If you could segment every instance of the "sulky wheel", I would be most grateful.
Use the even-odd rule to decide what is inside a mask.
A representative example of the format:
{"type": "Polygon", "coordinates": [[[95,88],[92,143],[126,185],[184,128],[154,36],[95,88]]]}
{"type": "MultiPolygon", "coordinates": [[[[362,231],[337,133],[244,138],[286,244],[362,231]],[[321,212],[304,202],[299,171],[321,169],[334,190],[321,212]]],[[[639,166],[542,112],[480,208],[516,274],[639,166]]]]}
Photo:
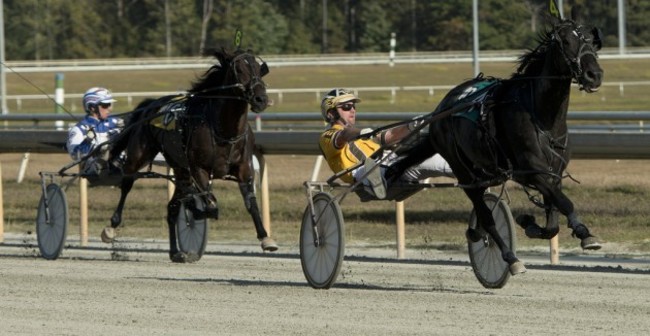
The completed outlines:
{"type": "Polygon", "coordinates": [[[316,289],[328,289],[336,280],[342,264],[344,253],[344,222],[339,204],[329,193],[321,192],[313,195],[313,211],[309,204],[303,215],[300,233],[300,255],[303,272],[309,284],[316,289]]]}
{"type": "MultiPolygon", "coordinates": [[[[207,219],[196,219],[192,211],[184,203],[186,202],[181,202],[177,223],[177,238],[180,251],[188,255],[196,257],[196,260],[200,259],[205,250],[207,242],[208,230],[207,219]]],[[[196,209],[200,211],[204,211],[205,205],[201,197],[196,196],[189,202],[193,202],[196,209]]]]}
{"type": "MultiPolygon", "coordinates": [[[[510,276],[509,265],[503,260],[501,251],[495,242],[489,236],[486,232],[479,228],[478,230],[481,234],[483,238],[477,242],[468,241],[468,246],[470,261],[475,275],[481,284],[487,288],[502,288],[507,282],[510,276]]],[[[496,226],[498,232],[512,251],[516,251],[514,221],[510,210],[507,204],[496,195],[492,193],[485,193],[484,199],[488,207],[492,209],[492,213],[496,226]]],[[[477,221],[475,211],[472,211],[470,218],[470,227],[476,229],[477,225],[477,221]]]]}
{"type": "Polygon", "coordinates": [[[49,260],[53,260],[57,259],[62,251],[66,237],[68,218],[68,207],[65,192],[56,184],[52,183],[45,188],[45,192],[40,199],[36,221],[36,230],[39,249],[42,257],[49,260]]]}

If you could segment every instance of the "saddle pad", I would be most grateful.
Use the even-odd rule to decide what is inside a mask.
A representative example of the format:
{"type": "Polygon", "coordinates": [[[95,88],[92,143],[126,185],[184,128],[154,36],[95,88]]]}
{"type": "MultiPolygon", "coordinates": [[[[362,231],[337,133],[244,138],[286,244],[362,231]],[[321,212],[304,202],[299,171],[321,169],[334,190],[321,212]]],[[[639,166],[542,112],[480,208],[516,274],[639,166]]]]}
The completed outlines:
{"type": "Polygon", "coordinates": [[[179,100],[182,98],[177,98],[172,100],[160,108],[158,112],[159,116],[151,120],[150,123],[152,126],[166,130],[176,130],[176,121],[180,118],[184,116],[187,109],[187,107],[184,100],[179,100]]]}
{"type": "MultiPolygon", "coordinates": [[[[456,99],[456,103],[461,103],[473,101],[474,102],[483,102],[490,91],[490,89],[498,83],[498,80],[492,79],[487,79],[474,82],[472,85],[467,87],[456,99]]],[[[476,105],[473,105],[465,110],[454,113],[452,116],[457,117],[462,117],[470,120],[474,122],[478,122],[480,118],[482,108],[476,105]]]]}

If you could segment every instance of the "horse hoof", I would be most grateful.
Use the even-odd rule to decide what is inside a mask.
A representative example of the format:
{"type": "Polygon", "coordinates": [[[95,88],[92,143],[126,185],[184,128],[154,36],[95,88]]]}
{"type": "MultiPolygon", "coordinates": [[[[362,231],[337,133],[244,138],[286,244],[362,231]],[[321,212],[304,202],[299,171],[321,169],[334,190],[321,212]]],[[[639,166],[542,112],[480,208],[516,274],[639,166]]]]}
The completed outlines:
{"type": "Polygon", "coordinates": [[[275,241],[270,237],[266,237],[262,239],[261,240],[261,246],[263,250],[264,251],[273,252],[277,250],[278,250],[279,247],[275,241]]]}
{"type": "Polygon", "coordinates": [[[101,240],[105,243],[111,243],[114,241],[116,234],[116,230],[112,227],[109,226],[104,228],[101,234],[101,240]]]}
{"type": "Polygon", "coordinates": [[[602,246],[595,236],[590,236],[581,240],[581,247],[586,250],[597,250],[601,248],[602,246]]]}
{"type": "Polygon", "coordinates": [[[187,253],[179,252],[175,254],[170,256],[170,260],[175,263],[192,263],[196,262],[200,260],[201,256],[195,253],[187,253]]]}
{"type": "Polygon", "coordinates": [[[473,243],[475,243],[481,240],[483,237],[478,230],[470,228],[468,228],[465,233],[467,239],[473,243]]]}
{"type": "Polygon", "coordinates": [[[510,265],[509,266],[509,270],[511,275],[515,275],[523,273],[525,273],[527,270],[524,265],[521,261],[517,261],[510,265]]]}
{"type": "Polygon", "coordinates": [[[189,252],[191,253],[185,253],[184,256],[184,262],[187,263],[192,263],[197,262],[200,260],[201,256],[196,253],[189,252]]]}
{"type": "Polygon", "coordinates": [[[518,225],[525,230],[528,226],[532,225],[536,225],[535,217],[531,215],[525,214],[521,215],[519,215],[515,220],[518,225]]]}
{"type": "Polygon", "coordinates": [[[179,252],[172,255],[170,255],[170,260],[175,263],[185,263],[185,254],[180,252],[179,252]]]}

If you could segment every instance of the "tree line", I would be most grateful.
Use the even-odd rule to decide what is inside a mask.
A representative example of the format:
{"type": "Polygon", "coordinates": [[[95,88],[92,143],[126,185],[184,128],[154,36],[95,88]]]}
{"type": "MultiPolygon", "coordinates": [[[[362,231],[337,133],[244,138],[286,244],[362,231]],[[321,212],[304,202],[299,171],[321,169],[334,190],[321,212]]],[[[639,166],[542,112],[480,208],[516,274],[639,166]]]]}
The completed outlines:
{"type": "MultiPolygon", "coordinates": [[[[163,57],[198,56],[205,47],[233,46],[236,30],[242,31],[242,47],[252,48],[259,54],[304,54],[385,52],[390,50],[390,37],[393,32],[396,37],[395,50],[399,52],[422,51],[472,50],[472,0],[233,0],[1,0],[4,4],[5,38],[5,56],[7,60],[45,60],[135,57],[163,57]]],[[[524,49],[531,46],[531,40],[546,29],[544,17],[547,13],[549,0],[478,0],[480,50],[524,49]]],[[[563,0],[564,15],[569,18],[571,6],[578,5],[590,23],[601,28],[605,47],[618,47],[618,0],[563,0]]],[[[625,0],[626,47],[649,46],[650,36],[645,17],[650,11],[650,0],[625,0]]]]}

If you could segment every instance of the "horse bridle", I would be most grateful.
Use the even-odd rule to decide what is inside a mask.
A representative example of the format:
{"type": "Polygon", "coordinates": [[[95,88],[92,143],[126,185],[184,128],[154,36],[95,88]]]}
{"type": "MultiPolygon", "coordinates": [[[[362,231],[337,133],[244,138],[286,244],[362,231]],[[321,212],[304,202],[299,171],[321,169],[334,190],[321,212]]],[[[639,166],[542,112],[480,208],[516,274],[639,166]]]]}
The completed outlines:
{"type": "Polygon", "coordinates": [[[594,43],[599,43],[600,37],[594,34],[594,40],[592,41],[588,40],[580,30],[581,26],[570,20],[566,23],[558,26],[559,27],[554,28],[551,34],[551,39],[556,42],[564,59],[570,70],[572,77],[577,83],[582,91],[583,85],[580,79],[583,73],[583,70],[581,64],[581,58],[586,55],[592,55],[596,58],[598,58],[597,53],[594,47],[594,43]],[[573,28],[572,33],[577,37],[580,42],[580,46],[575,57],[568,56],[561,38],[559,34],[560,31],[567,28],[573,28]]]}
{"type": "Polygon", "coordinates": [[[237,83],[233,85],[242,91],[244,100],[252,105],[255,94],[254,89],[259,86],[266,87],[265,83],[262,80],[264,69],[267,69],[267,65],[262,59],[258,57],[260,60],[260,70],[257,74],[254,67],[254,63],[257,63],[256,57],[249,53],[242,53],[232,59],[229,68],[233,73],[233,74],[237,83]],[[246,62],[250,70],[250,79],[246,86],[240,80],[240,74],[235,64],[240,61],[246,62]]]}
{"type": "Polygon", "coordinates": [[[252,105],[255,97],[254,89],[258,86],[267,87],[261,78],[268,72],[268,66],[262,59],[249,53],[243,53],[233,58],[228,65],[228,72],[232,71],[233,75],[235,79],[235,83],[231,84],[223,85],[205,90],[189,95],[188,98],[208,98],[212,99],[216,98],[227,99],[242,100],[252,105]],[[240,81],[240,74],[237,70],[236,63],[243,59],[250,68],[251,79],[246,85],[240,81]],[[212,92],[225,91],[231,89],[238,89],[243,95],[211,95],[206,93],[212,92]],[[256,58],[260,60],[260,72],[256,73],[252,63],[256,63],[256,58]]]}

